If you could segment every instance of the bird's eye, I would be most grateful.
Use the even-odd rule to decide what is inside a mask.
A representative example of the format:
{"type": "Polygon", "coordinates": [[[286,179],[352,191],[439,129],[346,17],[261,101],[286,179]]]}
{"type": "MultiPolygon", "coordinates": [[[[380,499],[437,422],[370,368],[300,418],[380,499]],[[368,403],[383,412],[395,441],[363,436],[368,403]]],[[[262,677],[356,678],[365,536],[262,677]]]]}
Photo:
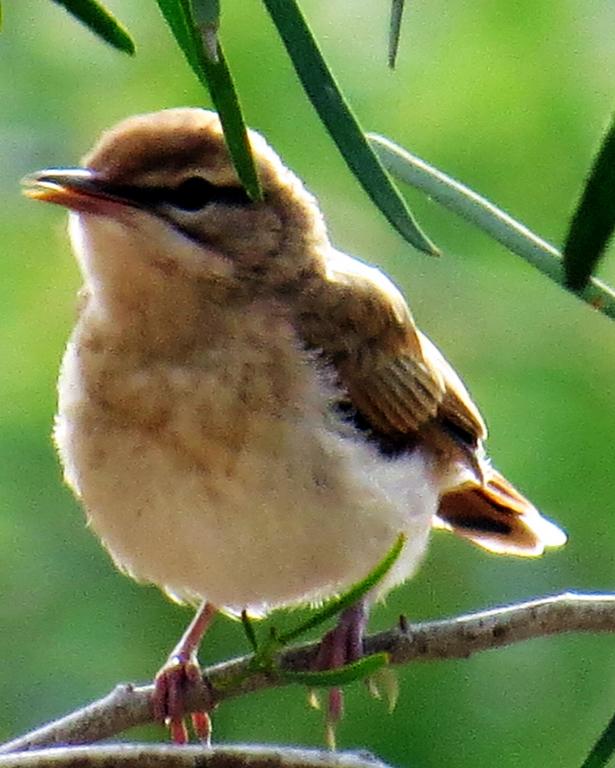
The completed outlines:
{"type": "Polygon", "coordinates": [[[196,211],[201,209],[214,200],[216,187],[202,177],[195,176],[187,179],[182,182],[176,187],[169,192],[167,202],[176,207],[188,211],[196,211]]]}
{"type": "Polygon", "coordinates": [[[251,203],[248,195],[241,187],[223,186],[218,186],[199,176],[195,176],[186,179],[173,189],[168,191],[165,202],[182,210],[192,212],[200,210],[209,204],[216,203],[231,205],[245,205],[251,203]]]}

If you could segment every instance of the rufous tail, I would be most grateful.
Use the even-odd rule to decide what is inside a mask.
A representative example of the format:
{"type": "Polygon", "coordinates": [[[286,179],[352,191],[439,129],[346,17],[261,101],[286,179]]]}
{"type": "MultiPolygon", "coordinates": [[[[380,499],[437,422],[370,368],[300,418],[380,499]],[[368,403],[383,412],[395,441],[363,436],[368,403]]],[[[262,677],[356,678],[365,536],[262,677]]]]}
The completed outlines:
{"type": "Polygon", "coordinates": [[[541,555],[546,547],[559,547],[567,541],[567,535],[554,524],[548,520],[498,472],[489,466],[483,485],[473,484],[465,485],[448,493],[442,497],[437,515],[434,519],[434,527],[447,529],[494,553],[529,557],[541,555]]]}

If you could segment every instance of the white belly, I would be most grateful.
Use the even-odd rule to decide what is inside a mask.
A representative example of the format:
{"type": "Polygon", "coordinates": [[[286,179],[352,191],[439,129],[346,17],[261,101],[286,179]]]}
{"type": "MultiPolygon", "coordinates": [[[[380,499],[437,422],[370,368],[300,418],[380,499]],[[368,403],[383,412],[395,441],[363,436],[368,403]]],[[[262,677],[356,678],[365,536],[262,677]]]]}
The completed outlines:
{"type": "Polygon", "coordinates": [[[102,540],[118,566],[140,580],[155,583],[180,599],[209,601],[226,610],[263,612],[273,607],[317,601],[339,592],[363,578],[391,547],[401,531],[408,537],[404,552],[380,592],[407,578],[418,565],[426,545],[438,497],[427,470],[428,457],[418,451],[402,458],[386,459],[357,436],[338,434],[324,419],[314,421],[314,411],[298,412],[291,420],[245,415],[245,424],[233,423],[218,400],[218,412],[213,402],[204,422],[195,451],[176,439],[193,415],[184,411],[181,398],[173,405],[164,433],[110,418],[88,397],[74,348],[70,346],[64,361],[55,438],[65,467],[66,478],[84,502],[91,527],[102,540]],[[234,446],[224,445],[224,424],[235,437],[234,446]]]}

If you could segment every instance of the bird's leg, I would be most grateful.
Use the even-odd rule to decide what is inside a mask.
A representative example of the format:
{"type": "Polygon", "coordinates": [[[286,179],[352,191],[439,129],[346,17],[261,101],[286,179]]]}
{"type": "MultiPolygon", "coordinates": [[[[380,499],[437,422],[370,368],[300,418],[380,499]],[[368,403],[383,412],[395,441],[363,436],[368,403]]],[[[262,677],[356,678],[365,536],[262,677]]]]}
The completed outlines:
{"type": "MultiPolygon", "coordinates": [[[[323,637],[315,662],[315,667],[317,671],[334,669],[363,658],[363,638],[368,616],[366,601],[362,599],[355,604],[341,613],[336,626],[323,637]]],[[[326,717],[326,731],[327,741],[330,747],[335,748],[335,725],[341,718],[343,714],[343,691],[336,687],[329,690],[326,717]]]]}
{"type": "MultiPolygon", "coordinates": [[[[201,672],[197,657],[197,652],[203,636],[217,611],[211,603],[203,602],[184,634],[155,677],[152,704],[155,718],[169,726],[172,742],[184,745],[188,739],[188,733],[184,722],[186,694],[190,687],[202,683],[201,672]]],[[[191,717],[195,733],[201,741],[209,743],[211,730],[210,718],[206,711],[194,712],[191,717]]]]}

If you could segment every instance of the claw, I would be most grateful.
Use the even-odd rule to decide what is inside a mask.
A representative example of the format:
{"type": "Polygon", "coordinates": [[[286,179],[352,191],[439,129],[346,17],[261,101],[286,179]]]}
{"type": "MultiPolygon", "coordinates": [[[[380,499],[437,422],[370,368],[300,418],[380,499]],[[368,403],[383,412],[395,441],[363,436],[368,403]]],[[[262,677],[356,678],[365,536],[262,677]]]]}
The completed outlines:
{"type": "MultiPolygon", "coordinates": [[[[156,675],[152,700],[152,706],[155,718],[169,727],[171,739],[175,744],[185,744],[188,740],[188,733],[184,721],[185,713],[185,701],[190,689],[196,685],[200,685],[202,680],[200,668],[195,656],[183,660],[178,657],[171,659],[156,675]]],[[[210,729],[204,725],[204,721],[209,719],[206,713],[196,713],[192,716],[194,724],[196,717],[195,732],[200,739],[202,733],[209,739],[210,729]]]]}
{"type": "MultiPolygon", "coordinates": [[[[191,624],[165,664],[157,674],[154,681],[154,691],[151,700],[154,718],[168,726],[172,742],[179,745],[188,743],[188,732],[185,724],[186,702],[193,690],[203,685],[201,670],[197,658],[197,649],[203,635],[215,613],[214,607],[204,603],[195,616],[191,624]]],[[[211,736],[211,722],[207,711],[192,712],[191,718],[194,732],[198,739],[209,745],[211,736]]]]}
{"type": "Polygon", "coordinates": [[[325,742],[328,749],[335,751],[337,746],[336,741],[336,730],[335,725],[327,720],[325,723],[325,742]]]}
{"type": "Polygon", "coordinates": [[[182,718],[178,721],[169,720],[168,724],[171,741],[175,744],[181,746],[188,743],[188,731],[182,718]]]}
{"type": "Polygon", "coordinates": [[[194,712],[191,717],[194,733],[201,743],[207,746],[211,746],[211,733],[212,729],[210,715],[206,712],[202,711],[200,712],[194,712]]]}

